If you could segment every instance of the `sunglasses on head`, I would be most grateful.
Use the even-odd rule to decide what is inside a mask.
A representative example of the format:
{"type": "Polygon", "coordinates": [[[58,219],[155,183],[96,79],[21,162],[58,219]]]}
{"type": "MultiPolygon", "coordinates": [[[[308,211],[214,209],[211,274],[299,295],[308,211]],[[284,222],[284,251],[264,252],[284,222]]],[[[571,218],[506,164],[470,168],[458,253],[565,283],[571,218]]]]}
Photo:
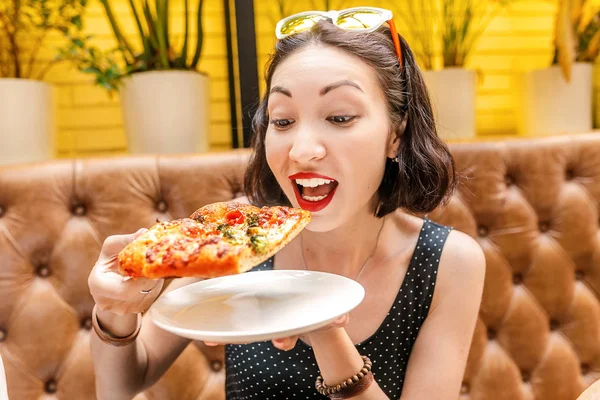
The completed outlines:
{"type": "Polygon", "coordinates": [[[334,24],[340,28],[351,31],[372,32],[379,28],[382,24],[387,23],[390,29],[395,49],[400,65],[403,65],[402,54],[397,32],[395,25],[392,19],[393,15],[390,10],[372,7],[356,7],[338,11],[311,11],[303,12],[286,17],[278,22],[276,28],[276,38],[283,39],[291,35],[310,30],[314,26],[320,21],[324,19],[330,19],[334,24]]]}

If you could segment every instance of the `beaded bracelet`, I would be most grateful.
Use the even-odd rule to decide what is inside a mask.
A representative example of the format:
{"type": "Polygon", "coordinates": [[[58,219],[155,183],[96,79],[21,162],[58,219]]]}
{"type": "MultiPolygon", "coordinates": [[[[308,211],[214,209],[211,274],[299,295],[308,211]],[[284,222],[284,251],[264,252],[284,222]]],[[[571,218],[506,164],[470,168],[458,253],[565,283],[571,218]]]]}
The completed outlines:
{"type": "Polygon", "coordinates": [[[138,314],[137,325],[135,330],[129,335],[125,337],[116,337],[109,334],[103,330],[99,323],[97,316],[97,307],[98,306],[94,305],[92,313],[92,325],[96,334],[101,341],[116,347],[122,347],[134,343],[141,329],[142,323],[142,318],[141,314],[138,314]]]}
{"type": "Polygon", "coordinates": [[[361,370],[355,375],[341,383],[333,386],[327,386],[324,381],[323,377],[319,375],[316,380],[315,387],[320,394],[327,396],[331,399],[346,399],[357,395],[367,389],[373,381],[373,376],[371,371],[372,363],[370,359],[366,356],[360,356],[363,360],[364,364],[361,370]]]}

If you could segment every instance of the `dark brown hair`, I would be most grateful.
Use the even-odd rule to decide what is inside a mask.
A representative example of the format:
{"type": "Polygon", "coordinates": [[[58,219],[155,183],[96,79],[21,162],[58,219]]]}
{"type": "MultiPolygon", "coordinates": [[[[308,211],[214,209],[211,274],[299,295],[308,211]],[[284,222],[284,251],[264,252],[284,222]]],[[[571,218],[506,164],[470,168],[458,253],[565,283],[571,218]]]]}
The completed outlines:
{"type": "Polygon", "coordinates": [[[385,25],[371,33],[354,32],[338,28],[329,20],[323,20],[309,31],[290,36],[277,42],[275,50],[266,66],[266,93],[254,115],[252,146],[254,150],[245,176],[244,189],[250,201],[258,205],[291,205],[266,162],[265,137],[269,122],[267,108],[273,74],[279,64],[292,53],[312,44],[318,44],[336,47],[359,57],[373,69],[386,98],[395,135],[400,139],[397,162],[387,159],[383,179],[378,189],[379,205],[374,213],[379,218],[400,208],[413,213],[427,213],[448,200],[456,186],[456,175],[453,157],[445,143],[438,137],[430,101],[425,83],[411,50],[403,38],[399,35],[402,50],[403,66],[399,66],[398,58],[395,52],[389,28],[385,25]]]}

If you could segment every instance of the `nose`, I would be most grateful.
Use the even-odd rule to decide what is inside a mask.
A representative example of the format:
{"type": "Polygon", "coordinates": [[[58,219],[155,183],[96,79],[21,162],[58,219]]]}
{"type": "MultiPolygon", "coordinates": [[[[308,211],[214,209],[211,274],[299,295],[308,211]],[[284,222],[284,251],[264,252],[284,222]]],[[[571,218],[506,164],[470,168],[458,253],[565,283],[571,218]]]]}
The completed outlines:
{"type": "Polygon", "coordinates": [[[293,136],[293,141],[289,153],[289,158],[298,163],[305,163],[311,161],[322,159],[326,154],[326,150],[324,146],[321,142],[318,134],[315,129],[312,129],[308,126],[299,126],[293,136]]]}

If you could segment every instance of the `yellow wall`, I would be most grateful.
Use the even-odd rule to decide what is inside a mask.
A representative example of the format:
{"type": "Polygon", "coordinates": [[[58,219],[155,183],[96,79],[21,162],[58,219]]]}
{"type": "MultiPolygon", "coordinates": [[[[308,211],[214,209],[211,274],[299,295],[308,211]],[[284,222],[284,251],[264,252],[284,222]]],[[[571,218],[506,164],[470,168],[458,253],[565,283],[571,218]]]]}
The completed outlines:
{"type": "MultiPolygon", "coordinates": [[[[56,65],[47,75],[46,79],[56,85],[58,102],[58,112],[57,157],[63,157],[97,155],[121,153],[127,152],[118,95],[111,99],[103,88],[93,85],[93,75],[82,74],[66,62],[56,65]]],[[[226,149],[231,147],[230,129],[229,96],[226,57],[226,43],[224,31],[222,0],[205,0],[203,17],[205,41],[199,70],[210,74],[210,142],[212,150],[226,149]]],[[[114,47],[114,41],[110,27],[105,18],[103,9],[97,0],[92,0],[86,14],[86,26],[89,33],[95,35],[94,43],[104,48],[114,47]]],[[[137,41],[137,33],[134,22],[129,13],[128,2],[124,0],[112,0],[125,32],[137,41]]],[[[52,47],[61,43],[60,38],[55,36],[48,43],[45,50],[45,58],[52,57],[52,47]]],[[[183,32],[182,25],[175,20],[171,23],[178,40],[183,32]]],[[[182,10],[182,1],[171,1],[171,8],[174,15],[182,10]]],[[[196,30],[191,30],[189,37],[193,38],[196,30]]],[[[192,11],[190,21],[196,21],[192,11]]]]}
{"type": "MultiPolygon", "coordinates": [[[[477,91],[477,125],[479,135],[515,134],[514,72],[523,69],[539,68],[548,66],[552,55],[552,36],[555,5],[548,1],[523,0],[517,2],[493,21],[479,43],[468,66],[480,70],[482,78],[477,91]]],[[[59,109],[59,132],[57,140],[57,156],[62,157],[111,154],[127,151],[119,105],[118,98],[110,99],[103,90],[91,84],[91,76],[80,74],[67,64],[62,64],[51,71],[47,78],[58,87],[59,109]]],[[[209,74],[211,81],[211,109],[210,140],[213,151],[231,147],[228,86],[222,0],[205,0],[204,22],[205,26],[205,48],[200,66],[201,70],[209,74]]],[[[264,64],[274,43],[274,25],[279,16],[274,7],[275,0],[255,0],[259,73],[262,78],[264,64]]],[[[92,0],[86,19],[90,33],[97,35],[98,42],[105,47],[113,44],[111,32],[101,7],[96,0],[92,0]]],[[[405,0],[387,0],[357,1],[332,0],[337,7],[348,7],[356,5],[372,5],[392,8],[398,12],[405,0]]],[[[117,12],[127,32],[135,37],[136,32],[125,0],[115,0],[117,12]]],[[[287,0],[294,12],[312,8],[314,4],[324,4],[323,0],[287,0]]],[[[176,13],[180,1],[174,0],[171,7],[176,13]]],[[[59,42],[57,38],[51,45],[59,42]]],[[[264,87],[261,82],[261,94],[264,87]]]]}
{"type": "MultiPolygon", "coordinates": [[[[553,27],[556,4],[549,0],[518,0],[502,12],[493,20],[477,45],[467,67],[479,70],[481,79],[478,85],[476,102],[477,114],[477,135],[500,135],[515,134],[516,128],[514,73],[520,70],[549,67],[552,58],[553,46],[553,27]]],[[[273,34],[275,25],[271,22],[277,13],[273,0],[255,0],[257,19],[259,65],[263,65],[267,59],[266,55],[274,43],[273,34]]],[[[402,11],[408,1],[416,0],[329,0],[338,8],[345,8],[363,5],[377,6],[392,9],[396,15],[402,11]]],[[[304,0],[295,2],[286,1],[293,4],[293,12],[303,11],[311,8],[313,4],[322,5],[326,0],[318,0],[308,1],[304,0]]],[[[396,17],[398,26],[402,18],[396,17]]]]}

